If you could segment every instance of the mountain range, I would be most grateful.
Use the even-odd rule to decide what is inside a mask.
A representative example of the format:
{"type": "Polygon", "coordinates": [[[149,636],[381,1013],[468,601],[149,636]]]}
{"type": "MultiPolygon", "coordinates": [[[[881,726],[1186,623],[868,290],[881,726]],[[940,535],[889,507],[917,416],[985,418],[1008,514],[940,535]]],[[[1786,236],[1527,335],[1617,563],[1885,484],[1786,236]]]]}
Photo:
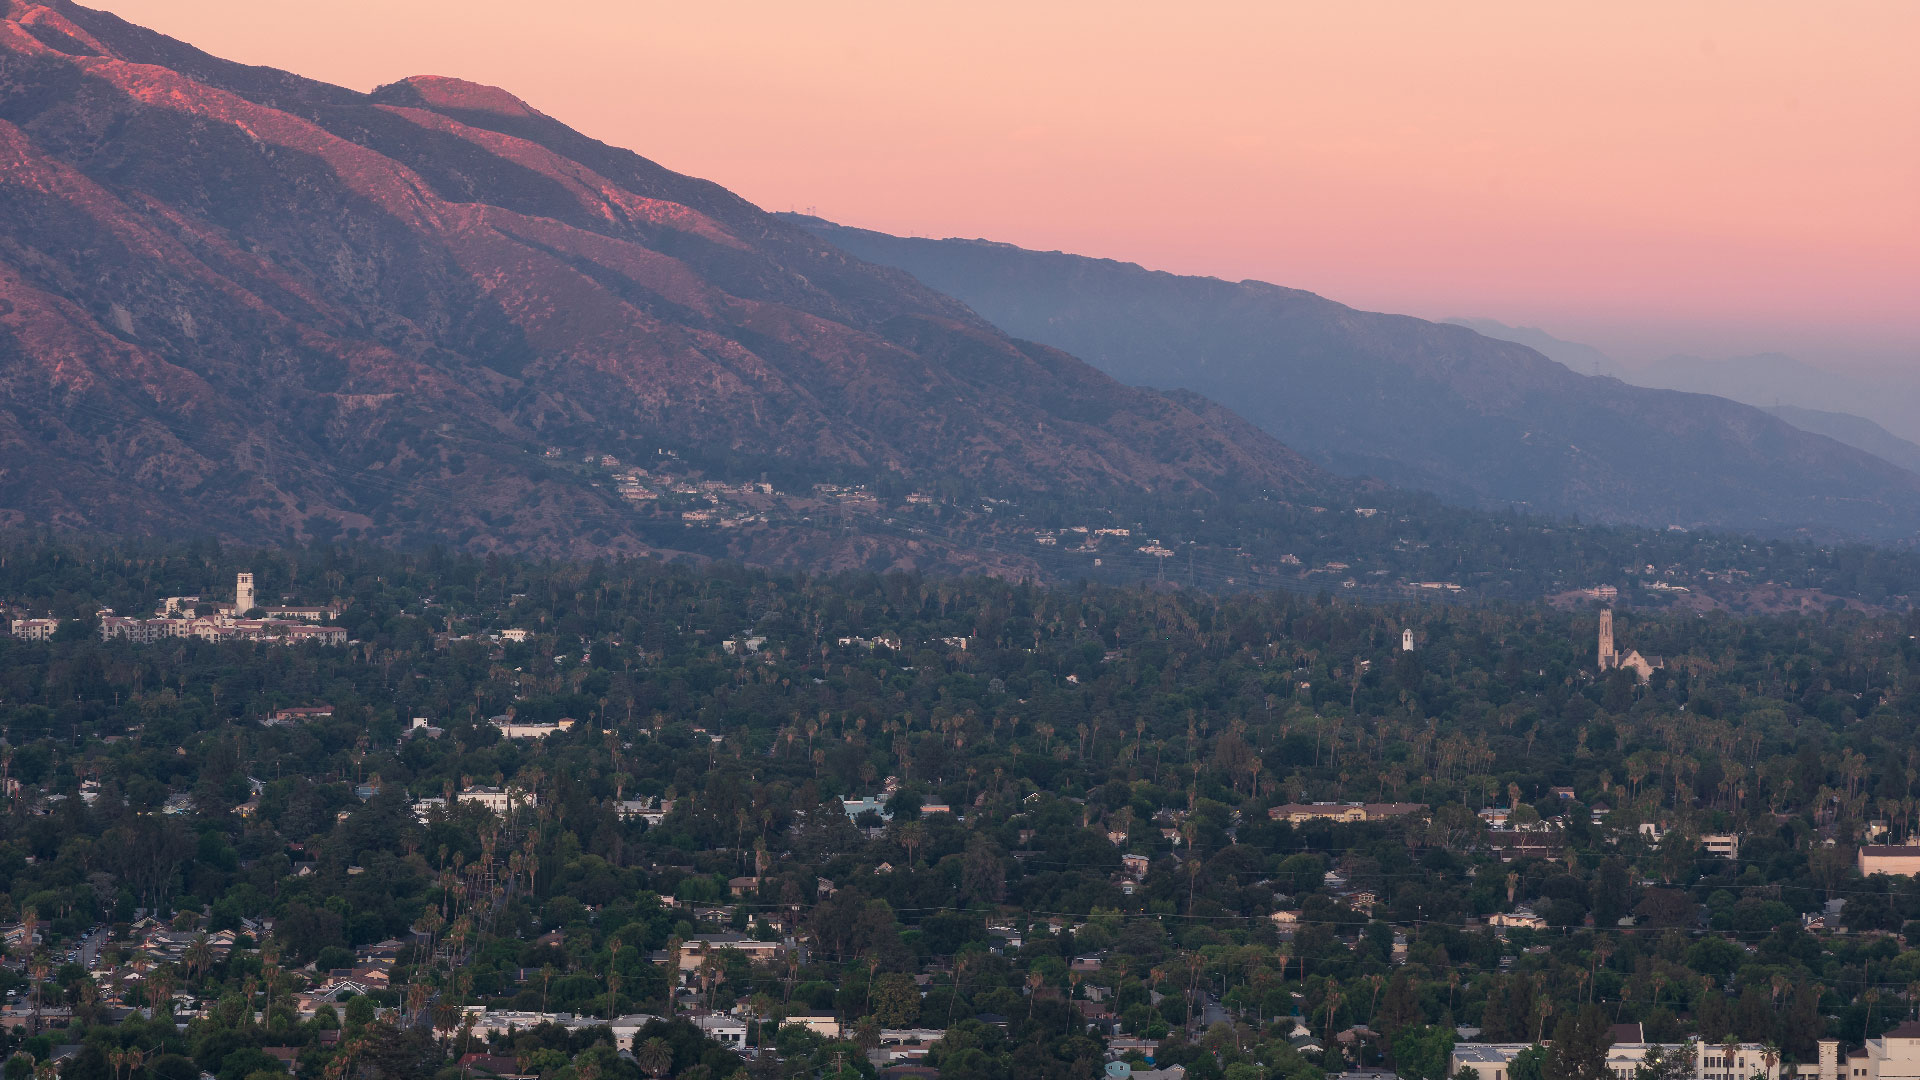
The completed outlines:
{"type": "MultiPolygon", "coordinates": [[[[716,186],[583,136],[503,90],[443,77],[412,77],[366,93],[225,61],[111,15],[58,1],[0,0],[0,521],[124,534],[202,532],[267,542],[344,536],[550,551],[648,551],[677,545],[683,512],[662,541],[657,514],[615,493],[644,464],[667,499],[699,491],[659,463],[695,463],[703,480],[774,477],[803,494],[816,482],[1176,498],[1243,489],[1318,493],[1334,481],[1283,444],[1204,398],[1127,386],[1056,348],[1017,339],[904,273],[864,261],[716,186]]],[[[821,563],[808,505],[786,505],[793,529],[739,528],[718,552],[777,561],[800,549],[821,563]]],[[[739,523],[767,525],[767,505],[736,507],[739,523]]],[[[870,549],[855,564],[891,563],[870,549]]]]}
{"type": "Polygon", "coordinates": [[[1777,352],[1718,359],[1674,354],[1641,369],[1633,378],[1645,385],[1718,395],[1762,407],[1787,405],[1826,412],[1853,414],[1878,424],[1897,437],[1911,441],[1920,439],[1920,381],[1892,374],[1869,375],[1834,371],[1777,352]]]}
{"type": "Polygon", "coordinates": [[[937,242],[925,263],[905,267],[896,240],[763,211],[721,187],[586,137],[503,90],[438,75],[407,78],[366,93],[223,60],[110,15],[61,1],[0,0],[0,521],[117,537],[208,535],[255,544],[347,540],[554,553],[687,555],[821,569],[980,571],[1032,578],[1154,579],[1384,596],[1538,596],[1658,565],[1704,585],[1739,573],[1814,590],[1793,603],[1823,603],[1830,587],[1873,599],[1915,593],[1920,563],[1893,552],[1824,551],[1727,535],[1577,526],[1474,508],[1515,505],[1624,522],[1727,525],[1784,535],[1897,537],[1912,532],[1920,478],[1757,411],[1707,397],[1623,389],[1465,329],[1357,311],[1293,289],[1150,274],[1136,267],[977,243],[937,242]]]}
{"type": "Polygon", "coordinates": [[[1778,352],[1713,359],[1676,354],[1635,367],[1626,366],[1592,345],[1564,340],[1536,327],[1516,327],[1488,318],[1453,318],[1446,321],[1498,339],[1524,344],[1578,372],[1611,376],[1634,385],[1709,394],[1764,408],[1803,429],[1826,435],[1912,470],[1915,452],[1913,440],[1920,439],[1920,383],[1889,373],[1870,375],[1843,372],[1813,365],[1778,352]]]}
{"type": "Polygon", "coordinates": [[[1511,326],[1493,319],[1457,317],[1444,320],[1448,324],[1466,327],[1484,336],[1525,345],[1579,374],[1611,377],[1635,384],[1642,384],[1635,371],[1620,363],[1603,351],[1591,345],[1563,340],[1540,328],[1511,326]]]}
{"type": "Polygon", "coordinates": [[[1766,406],[1766,411],[1803,430],[1823,435],[1864,451],[1909,471],[1920,473],[1920,446],[1893,434],[1872,420],[1848,413],[1805,408],[1793,405],[1766,406]]]}
{"type": "Polygon", "coordinates": [[[1014,335],[1064,349],[1135,386],[1186,389],[1223,402],[1331,471],[1377,478],[1472,505],[1505,506],[1654,527],[1727,528],[1764,534],[1909,540],[1920,532],[1920,474],[1747,405],[1705,394],[1646,388],[1572,370],[1527,346],[1486,336],[1467,327],[1354,309],[1306,291],[1257,282],[1174,275],[1119,261],[1029,250],[984,240],[904,238],[796,216],[795,220],[860,258],[904,269],[1014,335]]]}

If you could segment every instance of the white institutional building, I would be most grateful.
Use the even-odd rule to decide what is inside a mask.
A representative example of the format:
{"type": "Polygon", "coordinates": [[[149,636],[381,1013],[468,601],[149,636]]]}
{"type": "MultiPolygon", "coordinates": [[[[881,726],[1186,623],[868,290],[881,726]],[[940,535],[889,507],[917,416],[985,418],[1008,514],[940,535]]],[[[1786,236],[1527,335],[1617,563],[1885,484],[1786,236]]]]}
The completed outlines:
{"type": "MultiPolygon", "coordinates": [[[[1821,1042],[1821,1060],[1815,1080],[1911,1080],[1920,1076],[1920,1022],[1908,1021],[1888,1031],[1878,1038],[1868,1040],[1862,1049],[1852,1051],[1844,1062],[1836,1062],[1830,1068],[1828,1060],[1830,1042],[1821,1042]]],[[[1800,1075],[1807,1076],[1807,1070],[1803,1067],[1800,1075]]]]}
{"type": "MultiPolygon", "coordinates": [[[[1777,1058],[1769,1065],[1764,1059],[1764,1046],[1758,1043],[1741,1043],[1730,1058],[1723,1044],[1703,1043],[1696,1044],[1696,1061],[1691,1080],[1751,1080],[1764,1075],[1768,1080],[1797,1079],[1777,1058]]],[[[1451,1073],[1456,1074],[1463,1068],[1471,1069],[1482,1080],[1509,1080],[1513,1059],[1532,1044],[1525,1043],[1459,1043],[1452,1050],[1451,1073]]],[[[1642,1042],[1616,1042],[1608,1049],[1607,1068],[1616,1080],[1632,1080],[1650,1051],[1661,1044],[1642,1042]]],[[[1815,1074],[1822,1080],[1842,1080],[1835,1074],[1815,1074]]],[[[1822,1043],[1823,1057],[1828,1055],[1827,1044],[1822,1043]]],[[[1671,1045],[1666,1049],[1677,1050],[1679,1045],[1671,1045]]],[[[1807,1075],[1803,1066],[1800,1075],[1807,1075]]]]}
{"type": "MultiPolygon", "coordinates": [[[[1841,1058],[1837,1040],[1819,1040],[1817,1062],[1787,1066],[1777,1058],[1769,1062],[1760,1043],[1741,1043],[1730,1057],[1724,1044],[1696,1043],[1696,1061],[1691,1080],[1749,1080],[1763,1076],[1770,1080],[1920,1080],[1920,1021],[1906,1021],[1841,1058]]],[[[1482,1080],[1509,1080],[1512,1060],[1530,1044],[1518,1043],[1460,1043],[1452,1051],[1451,1070],[1470,1069],[1482,1080]]],[[[1607,1067],[1617,1080],[1631,1080],[1655,1043],[1616,1042],[1609,1048],[1607,1067]]]]}
{"type": "Polygon", "coordinates": [[[167,597],[161,602],[154,618],[123,617],[103,609],[99,629],[102,640],[122,639],[142,644],[173,638],[192,638],[208,641],[236,640],[274,642],[289,645],[303,643],[342,645],[348,640],[345,627],[319,624],[336,612],[324,607],[264,606],[266,618],[246,619],[245,614],[259,607],[253,573],[241,572],[237,575],[234,603],[211,603],[211,614],[196,615],[202,599],[197,596],[167,597]]]}

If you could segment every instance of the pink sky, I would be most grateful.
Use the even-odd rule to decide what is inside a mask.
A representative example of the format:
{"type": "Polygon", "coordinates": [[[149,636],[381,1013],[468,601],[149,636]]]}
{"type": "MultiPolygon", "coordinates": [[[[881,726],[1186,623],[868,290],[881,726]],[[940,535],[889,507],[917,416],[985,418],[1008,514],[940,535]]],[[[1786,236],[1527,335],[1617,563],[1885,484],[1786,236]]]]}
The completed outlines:
{"type": "Polygon", "coordinates": [[[453,75],[500,85],[585,132],[727,186],[770,209],[809,208],[844,223],[909,234],[977,236],[1130,260],[1172,271],[1267,279],[1364,307],[1430,316],[1474,315],[1539,326],[1635,360],[1683,350],[1719,355],[1779,348],[1813,361],[1920,367],[1920,4],[1899,0],[1828,4],[1701,0],[1591,4],[1514,2],[1163,3],[840,0],[658,4],[637,0],[94,0],[115,12],[219,54],[364,89],[415,73],[453,75]]]}

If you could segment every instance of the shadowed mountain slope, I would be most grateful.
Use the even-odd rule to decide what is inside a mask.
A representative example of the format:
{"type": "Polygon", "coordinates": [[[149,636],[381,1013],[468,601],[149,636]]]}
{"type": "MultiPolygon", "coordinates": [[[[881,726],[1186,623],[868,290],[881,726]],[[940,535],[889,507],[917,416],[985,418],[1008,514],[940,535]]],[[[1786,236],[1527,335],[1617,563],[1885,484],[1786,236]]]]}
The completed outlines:
{"type": "Polygon", "coordinates": [[[975,240],[909,239],[794,217],[855,256],[904,269],[932,288],[956,297],[1009,333],[1065,349],[1129,384],[1190,390],[1229,404],[1250,421],[1334,471],[1369,475],[1473,505],[1506,505],[1650,526],[1722,527],[1770,534],[1910,539],[1920,530],[1920,476],[1751,407],[1711,396],[1643,388],[1576,373],[1523,345],[1488,338],[1465,327],[1357,310],[1301,290],[1148,271],[1136,265],[975,240]]]}

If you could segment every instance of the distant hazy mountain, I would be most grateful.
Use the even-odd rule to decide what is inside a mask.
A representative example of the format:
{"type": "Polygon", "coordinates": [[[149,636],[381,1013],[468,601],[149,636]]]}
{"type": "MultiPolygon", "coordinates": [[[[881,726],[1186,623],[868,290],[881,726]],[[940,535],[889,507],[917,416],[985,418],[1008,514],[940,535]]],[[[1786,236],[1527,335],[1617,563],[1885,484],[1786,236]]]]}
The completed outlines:
{"type": "Polygon", "coordinates": [[[1452,318],[1445,321],[1467,327],[1487,336],[1524,344],[1582,374],[1608,375],[1636,385],[1708,394],[1768,409],[1804,430],[1825,434],[1911,469],[1915,467],[1899,448],[1875,437],[1873,430],[1906,446],[1909,439],[1920,439],[1920,381],[1895,377],[1860,377],[1814,366],[1778,352],[1717,359],[1676,355],[1644,367],[1628,368],[1591,345],[1566,341],[1534,327],[1515,327],[1487,318],[1452,318]],[[1800,410],[1797,418],[1774,406],[1800,410]],[[1836,419],[1819,419],[1813,414],[1828,414],[1836,419]]]}
{"type": "Polygon", "coordinates": [[[1767,411],[1806,431],[1821,434],[1872,454],[1907,470],[1920,473],[1920,446],[1894,435],[1881,426],[1866,418],[1845,413],[1808,409],[1790,405],[1768,406],[1767,411]]]}
{"type": "Polygon", "coordinates": [[[1450,324],[1464,326],[1488,337],[1525,345],[1580,374],[1608,376],[1639,384],[1637,375],[1594,346],[1562,340],[1537,327],[1513,327],[1493,319],[1457,317],[1444,320],[1450,324]]]}
{"type": "Polygon", "coordinates": [[[1851,414],[1868,418],[1903,439],[1920,440],[1920,380],[1890,376],[1873,377],[1848,374],[1814,366],[1787,355],[1772,353],[1719,359],[1675,355],[1633,373],[1631,381],[1646,385],[1717,395],[1759,406],[1792,405],[1802,408],[1851,414]]]}
{"type": "Polygon", "coordinates": [[[1800,531],[1906,538],[1920,530],[1920,475],[1751,407],[1716,397],[1643,388],[1577,373],[1531,349],[1455,326],[1356,310],[1310,293],[1252,281],[1238,283],[1148,271],[1136,265],[974,240],[907,239],[795,217],[855,256],[905,269],[936,290],[955,296],[1011,334],[1066,349],[1128,383],[1192,390],[1225,403],[1270,433],[1334,470],[1371,475],[1473,504],[1524,504],[1538,510],[1650,525],[1717,526],[1776,533],[1800,531]]]}

